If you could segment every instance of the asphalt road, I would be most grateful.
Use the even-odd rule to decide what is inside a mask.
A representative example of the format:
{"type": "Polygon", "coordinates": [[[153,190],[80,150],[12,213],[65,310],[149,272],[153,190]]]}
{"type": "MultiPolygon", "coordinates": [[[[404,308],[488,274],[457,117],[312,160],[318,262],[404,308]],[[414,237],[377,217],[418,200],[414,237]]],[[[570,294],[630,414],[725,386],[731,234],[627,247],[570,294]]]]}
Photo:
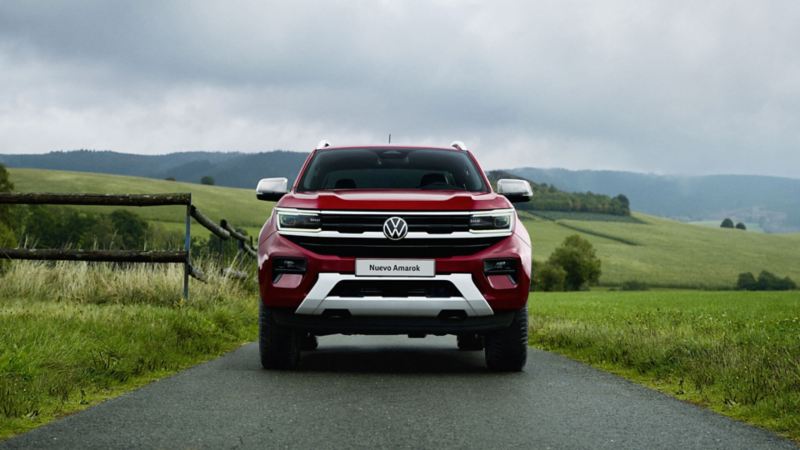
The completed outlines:
{"type": "Polygon", "coordinates": [[[644,388],[553,354],[532,349],[525,373],[497,374],[485,370],[482,352],[457,352],[454,337],[425,338],[332,336],[321,338],[319,351],[305,354],[299,372],[269,372],[260,369],[255,343],[217,359],[0,444],[0,448],[272,448],[277,447],[316,448],[384,447],[393,448],[542,448],[797,449],[791,442],[644,388]]]}

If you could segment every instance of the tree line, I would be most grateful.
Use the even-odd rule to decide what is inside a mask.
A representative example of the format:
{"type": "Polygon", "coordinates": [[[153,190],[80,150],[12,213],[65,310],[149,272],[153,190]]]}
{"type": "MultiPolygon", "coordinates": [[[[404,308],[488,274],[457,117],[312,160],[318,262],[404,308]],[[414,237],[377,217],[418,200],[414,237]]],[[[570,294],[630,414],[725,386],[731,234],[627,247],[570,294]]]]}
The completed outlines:
{"type": "Polygon", "coordinates": [[[721,228],[728,228],[732,229],[733,228],[746,231],[747,229],[746,225],[742,222],[739,222],[734,225],[734,224],[733,220],[729,218],[724,218],[720,225],[721,228]]]}
{"type": "Polygon", "coordinates": [[[493,184],[498,180],[503,178],[524,179],[530,183],[533,192],[533,196],[530,202],[520,204],[516,207],[521,210],[542,211],[579,212],[616,215],[621,216],[630,216],[630,201],[623,193],[613,197],[590,192],[580,193],[566,192],[546,183],[537,183],[504,171],[488,171],[487,176],[493,184]]]}
{"type": "Polygon", "coordinates": [[[750,272],[746,272],[739,274],[737,281],[736,290],[762,291],[780,291],[797,289],[797,285],[792,279],[787,276],[782,278],[768,271],[764,270],[756,277],[750,272]]]}

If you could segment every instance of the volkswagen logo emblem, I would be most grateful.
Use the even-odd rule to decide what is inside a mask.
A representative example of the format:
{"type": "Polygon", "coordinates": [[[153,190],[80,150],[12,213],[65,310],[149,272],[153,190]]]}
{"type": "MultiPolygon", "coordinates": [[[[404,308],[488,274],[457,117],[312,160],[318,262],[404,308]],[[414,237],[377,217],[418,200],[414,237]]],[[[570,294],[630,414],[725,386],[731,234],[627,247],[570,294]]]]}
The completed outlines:
{"type": "Polygon", "coordinates": [[[407,235],[408,231],[408,226],[406,222],[403,218],[399,217],[390,217],[384,222],[383,227],[383,232],[385,236],[389,239],[394,240],[398,240],[402,239],[407,235]]]}

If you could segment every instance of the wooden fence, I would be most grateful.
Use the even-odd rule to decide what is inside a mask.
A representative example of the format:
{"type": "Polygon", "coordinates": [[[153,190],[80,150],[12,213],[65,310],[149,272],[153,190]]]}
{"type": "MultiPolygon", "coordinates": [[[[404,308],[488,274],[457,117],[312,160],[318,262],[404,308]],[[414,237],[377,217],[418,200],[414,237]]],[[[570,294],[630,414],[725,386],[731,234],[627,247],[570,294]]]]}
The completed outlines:
{"type": "MultiPolygon", "coordinates": [[[[183,250],[159,251],[107,250],[0,248],[0,258],[32,260],[50,260],[139,263],[180,263],[184,265],[183,297],[189,299],[189,276],[205,282],[205,277],[200,270],[191,265],[191,217],[222,240],[234,239],[238,241],[241,252],[252,257],[257,257],[257,253],[247,237],[237,231],[224,218],[218,225],[199,211],[192,203],[191,193],[139,194],[84,194],[32,193],[0,193],[0,204],[40,204],[73,205],[130,206],[142,207],[149,206],[181,205],[186,206],[184,244],[183,250]]],[[[246,276],[240,272],[231,271],[227,275],[239,277],[246,276]]]]}

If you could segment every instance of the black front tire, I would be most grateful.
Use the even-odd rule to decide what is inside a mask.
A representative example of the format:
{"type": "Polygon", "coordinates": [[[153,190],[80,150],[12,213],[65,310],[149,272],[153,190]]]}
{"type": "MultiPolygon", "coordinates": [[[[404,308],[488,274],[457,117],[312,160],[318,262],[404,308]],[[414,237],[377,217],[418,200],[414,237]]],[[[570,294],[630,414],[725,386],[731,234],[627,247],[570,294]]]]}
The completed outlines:
{"type": "Polygon", "coordinates": [[[520,371],[524,368],[527,359],[528,339],[528,316],[527,307],[516,312],[511,324],[508,328],[488,333],[485,337],[485,358],[487,366],[494,371],[520,371]]]}
{"type": "Polygon", "coordinates": [[[301,334],[290,328],[281,326],[276,323],[271,309],[265,306],[260,301],[259,314],[259,345],[261,364],[264,369],[279,369],[286,370],[295,368],[299,362],[301,343],[301,334]]]}

